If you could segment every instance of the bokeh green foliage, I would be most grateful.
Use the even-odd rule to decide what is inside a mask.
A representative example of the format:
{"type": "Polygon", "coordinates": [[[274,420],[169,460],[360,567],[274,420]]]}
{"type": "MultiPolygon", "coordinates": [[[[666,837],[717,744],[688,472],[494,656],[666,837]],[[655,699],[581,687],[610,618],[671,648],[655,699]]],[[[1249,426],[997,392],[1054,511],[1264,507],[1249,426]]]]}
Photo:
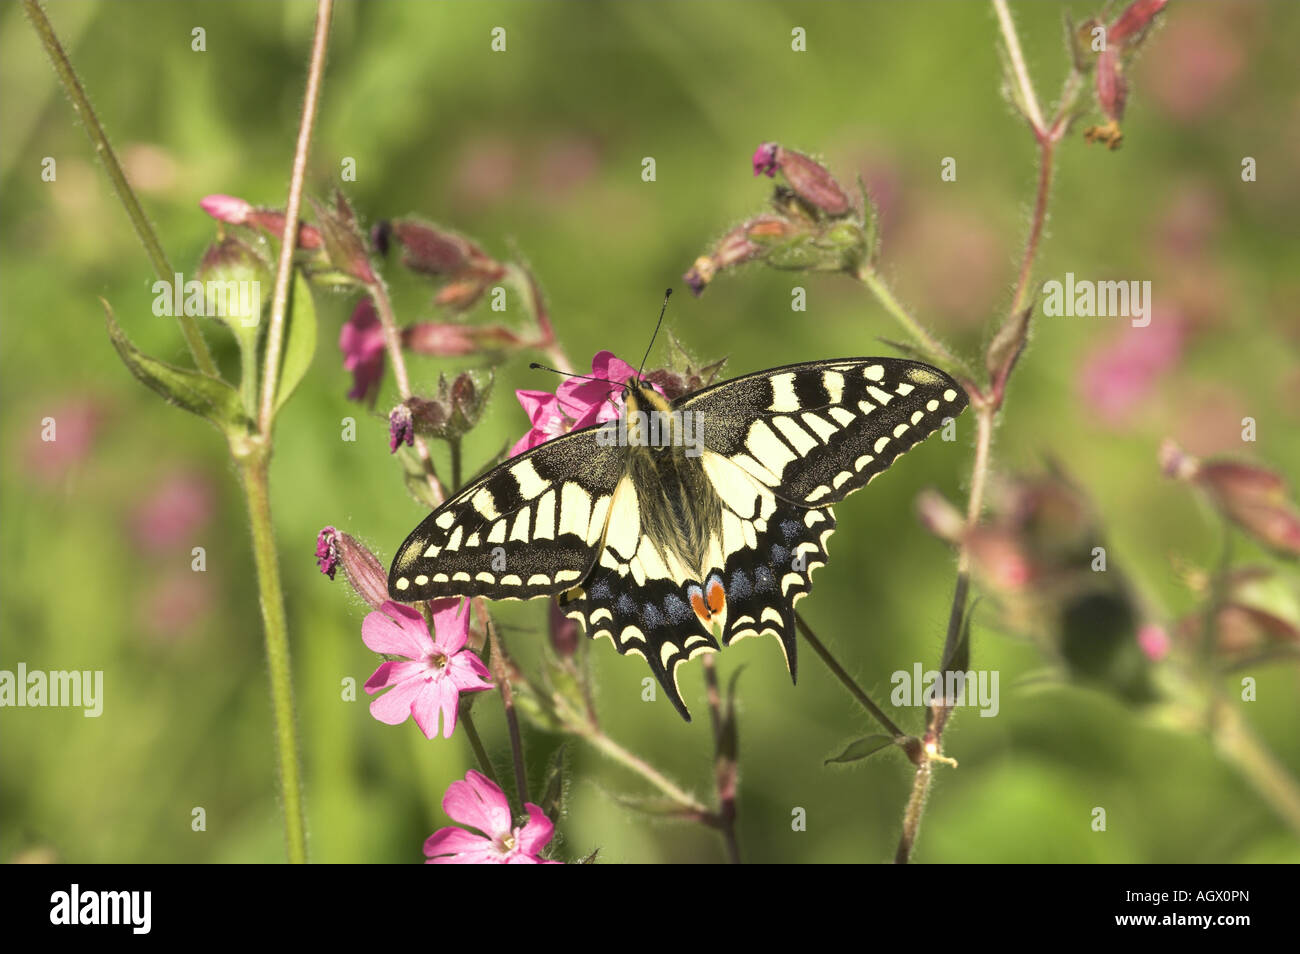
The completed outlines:
{"type": "MultiPolygon", "coordinates": [[[[541,280],[561,342],[578,364],[601,348],[639,358],[663,292],[718,235],[766,202],[769,186],[750,177],[748,154],[764,139],[820,154],[846,182],[866,166],[892,169],[897,193],[880,260],[902,297],[953,344],[973,352],[1008,301],[1034,178],[1030,134],[1000,97],[994,19],[984,4],[575,3],[403,2],[338,5],[308,188],[327,198],[345,156],[356,159],[357,181],[341,185],[366,221],[414,212],[469,234],[500,258],[517,250],[541,280]],[[930,249],[907,228],[920,215],[976,238],[930,249]],[[489,51],[491,27],[507,27],[507,53],[489,51]],[[957,183],[939,181],[943,156],[958,158],[957,183]],[[808,53],[790,51],[793,26],[807,29],[808,53]],[[657,182],[641,181],[644,156],[656,158],[657,182]]],[[[77,710],[6,709],[0,717],[0,859],[43,846],[73,861],[275,861],[283,856],[257,595],[241,498],[219,434],[160,402],[125,373],[102,328],[101,294],[136,344],[166,361],[187,361],[176,326],[150,313],[152,275],[17,4],[0,6],[2,376],[0,380],[0,668],[105,670],[105,715],[89,720],[77,710]],[[133,512],[174,471],[208,474],[217,508],[193,542],[143,555],[129,531],[133,512]],[[33,465],[41,420],[74,400],[90,400],[104,415],[91,453],[53,480],[33,465]],[[158,632],[157,593],[190,578],[191,546],[208,551],[198,609],[158,632]],[[190,831],[193,807],[206,808],[207,832],[190,831]],[[40,180],[44,156],[57,159],[57,182],[40,180]]],[[[1210,512],[1159,476],[1154,450],[1165,433],[1201,434],[1196,408],[1257,418],[1260,441],[1247,449],[1293,478],[1299,475],[1295,223],[1299,211],[1293,49],[1300,9],[1282,1],[1213,5],[1177,2],[1166,16],[1218,28],[1244,59],[1231,89],[1188,120],[1144,100],[1144,81],[1172,27],[1156,34],[1136,69],[1122,150],[1064,144],[1039,276],[1155,278],[1159,221],[1190,182],[1215,199],[1214,264],[1225,292],[1210,302],[1179,364],[1126,427],[1105,427],[1079,394],[1078,373],[1088,351],[1118,333],[1116,321],[1040,318],[1013,384],[995,447],[998,466],[1034,470],[1052,454],[1093,497],[1118,561],[1164,620],[1194,606],[1169,566],[1171,554],[1209,566],[1220,541],[1210,512]],[[1257,158],[1259,182],[1239,181],[1244,155],[1257,158]]],[[[916,856],[919,861],[1298,861],[1297,839],[1203,738],[1153,726],[1104,692],[1027,682],[1043,667],[1035,648],[975,618],[972,665],[1002,671],[1000,716],[958,712],[945,742],[961,768],[940,771],[916,856]],[[1107,807],[1108,832],[1090,831],[1092,807],[1107,807]]],[[[387,451],[384,412],[397,398],[388,381],[373,414],[351,402],[335,342],[350,300],[323,297],[317,362],[277,422],[272,498],[287,593],[314,860],[419,861],[421,840],[442,824],[441,792],[473,763],[464,740],[426,742],[411,723],[390,729],[341,696],[341,680],[363,682],[377,662],[359,640],[364,606],[314,569],[314,534],[329,523],[358,536],[386,560],[421,516],[387,451]],[[340,440],[345,417],[357,418],[357,441],[340,440]]],[[[278,206],[286,189],[313,9],[309,2],[60,3],[48,10],[179,271],[193,270],[215,230],[196,202],[213,191],[278,206]],[[207,52],[191,51],[193,27],[205,27],[207,52]]],[[[719,657],[722,678],[746,663],[739,685],[741,850],[753,861],[873,861],[891,857],[911,771],[894,749],[850,768],[822,766],[853,737],[876,731],[808,651],[793,689],[772,641],[745,641],[719,657]],[[793,808],[807,810],[808,831],[791,831],[793,808]]],[[[920,530],[911,504],[922,486],[962,499],[971,434],[954,444],[932,439],[839,510],[831,561],[801,611],[870,692],[887,700],[891,672],[938,662],[955,568],[948,547],[920,530]]],[[[754,270],[720,279],[699,299],[675,295],[668,324],[702,360],[728,355],[730,374],[818,357],[882,353],[903,334],[849,278],[754,270]],[[791,286],[808,288],[808,311],[790,311],[791,286]]],[[[616,806],[607,791],[643,791],[637,779],[577,744],[561,850],[574,858],[600,846],[602,861],[720,860],[718,838],[703,828],[651,822],[616,806]]],[[[643,667],[601,643],[591,652],[605,729],[705,799],[711,797],[710,744],[699,665],[681,670],[694,724],[640,698],[643,667]]],[[[1284,765],[1300,766],[1295,667],[1259,668],[1259,698],[1245,714],[1284,765]]],[[[470,473],[524,428],[511,388],[555,386],[519,356],[502,367],[485,423],[465,441],[470,473]]],[[[1016,5],[1039,98],[1050,101],[1067,67],[1056,4],[1016,5]]],[[[537,665],[546,616],[538,604],[500,607],[510,645],[525,666],[537,665]]],[[[401,319],[432,318],[428,288],[389,267],[401,319]]],[[[494,698],[476,704],[490,750],[504,769],[509,749],[494,698]]],[[[526,733],[536,786],[558,738],[526,733]]],[[[413,359],[417,389],[464,364],[413,359]]],[[[234,339],[207,324],[222,367],[237,365],[234,339]]],[[[904,728],[920,731],[921,712],[902,712],[904,728]]]]}

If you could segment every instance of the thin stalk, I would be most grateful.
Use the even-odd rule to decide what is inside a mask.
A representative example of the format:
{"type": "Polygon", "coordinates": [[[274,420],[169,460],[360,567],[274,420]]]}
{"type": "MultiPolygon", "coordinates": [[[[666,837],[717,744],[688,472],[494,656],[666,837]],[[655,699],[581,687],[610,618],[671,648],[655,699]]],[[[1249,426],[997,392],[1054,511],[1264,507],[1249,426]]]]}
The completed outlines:
{"type": "Polygon", "coordinates": [[[460,714],[460,720],[483,774],[499,787],[499,781],[497,775],[480,737],[470,712],[466,711],[460,714]]]}
{"type": "Polygon", "coordinates": [[[588,725],[577,730],[580,737],[607,756],[640,776],[687,811],[705,818],[711,817],[712,813],[707,807],[679,787],[651,765],[616,742],[602,731],[588,725]]]}
{"type": "Polygon", "coordinates": [[[266,346],[258,429],[264,435],[269,435],[273,419],[294,251],[296,246],[302,195],[310,146],[317,113],[332,11],[332,0],[318,0],[315,30],[297,141],[293,160],[288,198],[285,213],[285,222],[275,280],[266,346]]]}
{"type": "MultiPolygon", "coordinates": [[[[153,266],[157,279],[171,284],[176,276],[158,238],[125,174],[81,83],[51,24],[36,0],[24,0],[25,11],[38,35],[77,114],[81,119],[98,157],[153,266]]],[[[176,316],[184,338],[198,369],[207,375],[218,376],[219,372],[194,317],[183,313],[176,316]]]]}
{"type": "Polygon", "coordinates": [[[736,778],[737,768],[733,759],[723,753],[723,718],[721,694],[716,671],[716,664],[712,654],[705,654],[702,659],[715,748],[715,777],[719,806],[717,814],[717,827],[722,835],[730,864],[740,864],[741,860],[736,825],[736,778]]]}
{"type": "Polygon", "coordinates": [[[292,863],[306,863],[306,836],[287,623],[271,515],[268,482],[268,453],[259,447],[240,462],[240,472],[247,501],[265,637],[265,646],[269,672],[288,860],[292,863]]]}
{"type": "MultiPolygon", "coordinates": [[[[393,368],[395,382],[400,396],[404,402],[413,396],[401,342],[401,334],[385,283],[381,278],[367,287],[379,318],[384,337],[387,356],[393,368]]],[[[413,436],[413,445],[429,486],[435,502],[442,502],[446,497],[446,492],[439,478],[427,443],[421,435],[417,434],[413,436]]]]}
{"type": "Polygon", "coordinates": [[[507,666],[507,654],[503,638],[493,623],[482,598],[475,598],[474,605],[477,614],[488,635],[491,669],[501,695],[509,733],[516,786],[519,813],[523,813],[523,805],[529,801],[527,779],[520,727],[507,666]]]}
{"type": "Polygon", "coordinates": [[[853,276],[870,291],[885,309],[928,353],[951,368],[958,369],[969,377],[969,370],[964,360],[954,354],[935,337],[901,305],[888,286],[873,269],[863,266],[853,276]]]}
{"type": "Polygon", "coordinates": [[[836,677],[862,706],[896,739],[905,739],[906,735],[870,698],[839,663],[811,629],[802,616],[795,613],[796,626],[808,644],[836,677]]]}
{"type": "Polygon", "coordinates": [[[1010,59],[1014,76],[1029,115],[1028,117],[1037,135],[1041,136],[1045,130],[1042,114],[1026,64],[1017,33],[1005,0],[992,0],[1008,55],[1010,59]]]}

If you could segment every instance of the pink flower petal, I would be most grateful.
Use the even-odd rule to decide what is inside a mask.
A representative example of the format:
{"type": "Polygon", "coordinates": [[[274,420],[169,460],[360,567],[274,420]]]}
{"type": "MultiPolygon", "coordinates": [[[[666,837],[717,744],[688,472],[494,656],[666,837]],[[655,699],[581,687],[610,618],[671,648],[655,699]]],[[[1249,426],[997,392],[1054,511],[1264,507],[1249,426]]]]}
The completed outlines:
{"type": "MultiPolygon", "coordinates": [[[[448,684],[445,679],[436,678],[430,682],[424,682],[420,694],[413,699],[410,708],[410,714],[427,739],[432,740],[438,735],[439,721],[439,704],[448,684]]],[[[444,724],[444,737],[449,738],[454,724],[455,708],[453,704],[451,722],[445,720],[446,710],[443,706],[444,724]]]]}
{"type": "Polygon", "coordinates": [[[456,781],[449,786],[442,803],[445,813],[457,822],[477,829],[493,839],[498,839],[512,832],[511,818],[507,799],[501,789],[487,777],[476,771],[471,770],[467,773],[465,781],[456,781]]]}
{"type": "Polygon", "coordinates": [[[471,652],[461,652],[450,660],[444,675],[460,692],[479,691],[493,688],[493,683],[489,672],[481,660],[471,652]]]}
{"type": "Polygon", "coordinates": [[[434,647],[449,656],[454,655],[462,649],[467,641],[469,621],[469,602],[460,598],[452,598],[436,601],[431,605],[434,631],[434,647]]]}
{"type": "Polygon", "coordinates": [[[554,833],[554,825],[539,806],[527,802],[525,806],[529,816],[529,820],[518,835],[517,844],[522,852],[534,856],[539,854],[550,841],[554,833]]]}
{"type": "Polygon", "coordinates": [[[396,685],[409,679],[418,677],[427,671],[427,667],[423,662],[403,661],[386,661],[379,666],[365,684],[364,688],[367,693],[372,695],[390,686],[396,685]]]}
{"type": "MultiPolygon", "coordinates": [[[[450,738],[454,731],[457,720],[459,697],[459,692],[451,680],[444,677],[437,682],[435,687],[436,697],[428,700],[429,709],[433,710],[435,702],[441,709],[443,724],[443,738],[450,738]]],[[[435,693],[430,693],[430,697],[434,697],[435,693]]],[[[433,728],[436,733],[436,721],[433,728]]],[[[432,735],[425,734],[432,739],[432,735]]]]}
{"type": "Polygon", "coordinates": [[[426,688],[426,683],[419,679],[412,679],[399,684],[371,702],[370,709],[372,716],[388,725],[399,725],[412,715],[412,706],[426,688]]]}
{"type": "Polygon", "coordinates": [[[388,600],[379,610],[368,614],[363,621],[363,643],[374,652],[403,656],[409,659],[421,660],[428,656],[435,648],[422,616],[413,609],[388,600]]]}
{"type": "Polygon", "coordinates": [[[424,844],[424,854],[431,859],[435,859],[439,856],[447,856],[492,850],[493,844],[491,840],[456,827],[443,827],[430,836],[424,844]]]}

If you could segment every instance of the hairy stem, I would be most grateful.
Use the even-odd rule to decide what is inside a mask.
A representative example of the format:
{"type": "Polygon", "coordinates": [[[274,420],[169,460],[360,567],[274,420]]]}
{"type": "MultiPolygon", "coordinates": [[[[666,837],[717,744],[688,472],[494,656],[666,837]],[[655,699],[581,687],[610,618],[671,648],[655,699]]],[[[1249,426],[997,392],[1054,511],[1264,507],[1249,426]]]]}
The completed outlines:
{"type": "MultiPolygon", "coordinates": [[[[171,284],[175,274],[158,238],[125,174],[82,85],[50,22],[36,0],[24,0],[25,12],[41,40],[75,112],[81,119],[98,157],[153,266],[158,279],[171,284]]],[[[176,317],[187,345],[198,369],[207,375],[218,376],[219,372],[194,317],[183,312],[176,317]]]]}
{"type": "MultiPolygon", "coordinates": [[[[381,278],[367,287],[383,329],[386,352],[394,372],[394,377],[402,401],[410,399],[413,394],[402,348],[401,334],[385,283],[381,278]]],[[[426,441],[420,434],[414,434],[413,445],[435,502],[440,503],[446,498],[446,492],[439,478],[426,441]]]]}
{"type": "Polygon", "coordinates": [[[318,0],[314,37],[293,162],[278,263],[275,279],[266,347],[258,428],[263,435],[269,435],[273,419],[294,253],[296,246],[302,195],[310,146],[318,108],[323,70],[332,12],[332,0],[318,0]]]}
{"type": "Polygon", "coordinates": [[[717,826],[722,835],[730,864],[739,864],[741,859],[736,828],[736,778],[737,768],[732,758],[723,752],[723,707],[713,654],[705,654],[702,660],[715,746],[715,777],[719,806],[717,814],[717,826]]]}
{"type": "Polygon", "coordinates": [[[900,304],[888,286],[873,269],[864,266],[853,274],[876,298],[885,309],[920,345],[924,351],[934,359],[950,368],[959,370],[968,377],[970,373],[965,361],[950,351],[900,304]]]}
{"type": "Polygon", "coordinates": [[[247,502],[264,628],[266,653],[269,671],[281,794],[288,858],[291,863],[306,863],[306,833],[287,624],[271,516],[268,480],[269,454],[261,444],[240,462],[240,471],[247,502]]]}
{"type": "Polygon", "coordinates": [[[483,774],[499,787],[499,780],[480,737],[470,712],[465,711],[460,714],[460,722],[464,726],[465,732],[483,774]]]}
{"type": "Polygon", "coordinates": [[[808,644],[836,677],[862,706],[896,739],[905,739],[906,735],[871,699],[834,657],[826,646],[821,642],[801,615],[795,613],[795,619],[797,628],[808,644]]]}
{"type": "MultiPolygon", "coordinates": [[[[1004,0],[992,0],[1002,33],[1039,148],[1038,176],[1035,202],[1010,311],[1013,317],[1027,306],[1033,267],[1039,252],[1049,205],[1055,147],[1065,132],[1069,96],[1064,96],[1050,131],[1045,127],[1016,32],[1004,0]]],[[[983,507],[991,461],[993,427],[1005,396],[1006,376],[994,382],[989,394],[972,401],[977,426],[966,517],[966,530],[958,554],[958,577],[951,608],[942,664],[944,672],[951,663],[961,634],[969,595],[970,554],[968,545],[969,531],[977,527],[983,507]]],[[[932,705],[911,792],[903,815],[903,829],[895,856],[896,864],[909,862],[924,813],[935,761],[952,762],[943,755],[943,734],[953,710],[944,700],[932,705]]]]}
{"type": "Polygon", "coordinates": [[[1029,75],[1017,33],[1005,0],[992,0],[993,5],[1011,64],[1015,80],[1019,88],[1020,94],[1028,112],[1028,118],[1036,134],[1041,136],[1044,131],[1044,122],[1033,85],[1029,75]]]}
{"type": "Polygon", "coordinates": [[[491,668],[501,696],[509,733],[518,801],[518,811],[522,813],[524,803],[529,802],[529,797],[521,733],[508,670],[508,658],[503,638],[493,623],[482,598],[474,598],[474,608],[489,638],[491,668]]]}

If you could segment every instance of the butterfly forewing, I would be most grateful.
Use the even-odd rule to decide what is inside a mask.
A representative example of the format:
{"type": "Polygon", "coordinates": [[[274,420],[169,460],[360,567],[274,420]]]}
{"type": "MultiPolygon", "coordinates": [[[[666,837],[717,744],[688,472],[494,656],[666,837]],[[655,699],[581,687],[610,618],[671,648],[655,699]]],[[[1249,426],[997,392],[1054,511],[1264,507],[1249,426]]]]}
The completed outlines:
{"type": "Polygon", "coordinates": [[[397,600],[411,602],[449,596],[483,596],[493,599],[526,599],[559,593],[583,580],[596,561],[613,491],[622,473],[623,449],[598,445],[593,427],[551,440],[502,464],[433,511],[400,547],[389,574],[389,593],[397,600]]]}
{"type": "Polygon", "coordinates": [[[965,393],[950,377],[927,365],[901,358],[855,358],[791,365],[736,379],[680,399],[673,407],[699,415],[705,447],[729,458],[779,497],[804,506],[826,506],[839,501],[889,467],[897,457],[943,425],[944,418],[954,418],[968,405],[965,393]]]}

